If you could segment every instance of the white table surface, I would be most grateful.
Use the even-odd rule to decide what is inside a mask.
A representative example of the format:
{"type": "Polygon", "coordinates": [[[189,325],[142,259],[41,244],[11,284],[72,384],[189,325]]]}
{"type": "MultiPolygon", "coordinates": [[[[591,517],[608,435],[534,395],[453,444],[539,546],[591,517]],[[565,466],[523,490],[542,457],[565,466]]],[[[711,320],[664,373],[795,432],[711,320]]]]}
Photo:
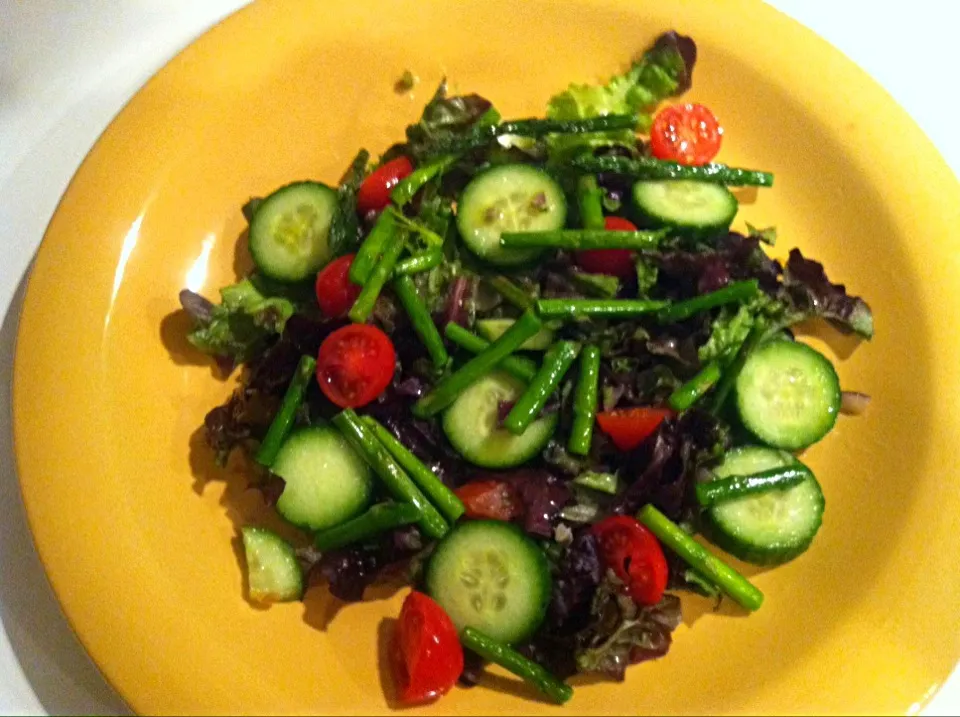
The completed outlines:
{"type": "MultiPolygon", "coordinates": [[[[202,31],[247,2],[235,0],[0,0],[0,249],[0,448],[0,714],[128,714],[128,709],[104,681],[82,649],[61,614],[36,555],[26,526],[15,474],[10,431],[10,381],[18,316],[30,263],[63,190],[93,142],[143,82],[202,31]]],[[[772,4],[819,33],[874,76],[910,112],[960,174],[960,135],[955,128],[960,106],[953,70],[960,67],[960,45],[954,32],[960,17],[958,0],[900,0],[881,3],[870,0],[772,0],[772,4]]],[[[929,715],[960,715],[960,674],[956,673],[925,711],[929,715]]]]}

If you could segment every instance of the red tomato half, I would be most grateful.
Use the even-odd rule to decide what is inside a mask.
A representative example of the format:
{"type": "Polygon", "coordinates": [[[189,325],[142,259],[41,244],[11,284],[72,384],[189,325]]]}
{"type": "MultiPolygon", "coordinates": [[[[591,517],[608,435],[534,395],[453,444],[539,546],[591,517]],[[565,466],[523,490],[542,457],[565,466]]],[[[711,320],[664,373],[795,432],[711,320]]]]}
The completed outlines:
{"type": "Polygon", "coordinates": [[[629,409],[616,410],[598,413],[596,417],[601,430],[609,436],[620,450],[627,451],[634,449],[656,430],[664,419],[673,415],[671,409],[638,407],[629,409]]]}
{"type": "Polygon", "coordinates": [[[609,231],[636,231],[637,227],[630,221],[624,218],[617,216],[607,216],[604,221],[605,229],[609,231]]]}
{"type": "Polygon", "coordinates": [[[666,588],[668,576],[668,568],[662,548],[654,535],[634,518],[627,516],[612,516],[593,526],[592,531],[596,537],[604,563],[624,582],[627,594],[636,602],[643,605],[655,605],[660,601],[666,588]]]}
{"type": "Polygon", "coordinates": [[[464,504],[467,518],[510,521],[522,516],[524,512],[524,506],[520,497],[514,487],[502,481],[491,480],[469,483],[456,490],[456,494],[464,504]]]}
{"type": "Polygon", "coordinates": [[[697,104],[685,104],[668,107],[658,113],[653,123],[650,136],[652,153],[659,159],[674,161],[687,165],[702,165],[712,160],[719,153],[723,131],[714,115],[707,107],[697,104]]]}
{"type": "Polygon", "coordinates": [[[316,375],[319,386],[328,399],[342,408],[363,406],[378,397],[390,383],[394,375],[396,358],[394,346],[386,334],[376,327],[365,324],[352,324],[332,332],[322,343],[318,353],[316,375]]]}
{"type": "Polygon", "coordinates": [[[346,315],[361,291],[361,287],[353,284],[349,279],[348,273],[355,255],[349,254],[338,258],[330,263],[321,270],[317,276],[315,287],[318,303],[325,316],[332,318],[338,318],[346,315]]]}
{"type": "Polygon", "coordinates": [[[423,593],[413,591],[404,601],[391,645],[391,660],[399,700],[405,704],[418,704],[438,698],[450,690],[460,676],[464,664],[463,653],[455,627],[449,617],[437,603],[423,593]]]}
{"type": "Polygon", "coordinates": [[[401,156],[387,162],[382,165],[365,179],[359,188],[357,196],[357,211],[362,216],[372,211],[380,211],[390,203],[390,192],[399,182],[413,172],[413,165],[407,157],[401,156]]]}
{"type": "MultiPolygon", "coordinates": [[[[616,276],[620,278],[628,278],[636,272],[632,252],[625,249],[600,249],[598,250],[584,250],[576,253],[576,263],[587,272],[616,276]]],[[[637,226],[622,217],[610,216],[605,218],[605,229],[612,231],[637,231],[637,226]]]]}

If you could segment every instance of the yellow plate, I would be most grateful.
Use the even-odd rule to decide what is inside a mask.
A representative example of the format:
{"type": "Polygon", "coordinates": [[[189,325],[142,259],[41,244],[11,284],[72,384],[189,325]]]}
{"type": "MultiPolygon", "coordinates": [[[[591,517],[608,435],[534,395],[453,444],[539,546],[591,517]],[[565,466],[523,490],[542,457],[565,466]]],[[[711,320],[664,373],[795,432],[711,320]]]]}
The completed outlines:
{"type": "MultiPolygon", "coordinates": [[[[878,336],[839,364],[843,385],[875,397],[864,418],[842,418],[836,431],[807,454],[825,489],[828,507],[823,530],[809,553],[786,567],[756,576],[768,602],[750,619],[713,614],[691,599],[669,658],[630,670],[626,684],[580,684],[568,714],[836,712],[901,713],[920,709],[958,658],[960,577],[956,469],[960,462],[960,331],[960,194],[955,178],[908,116],[858,69],[814,35],[757,1],[513,0],[314,2],[259,2],[207,34],[163,69],[114,121],[79,170],[49,227],[29,285],[18,346],[14,391],[16,446],[25,502],[42,560],[76,633],[114,686],[141,713],[385,712],[378,644],[403,595],[339,609],[318,589],[307,602],[257,611],[245,602],[236,526],[263,514],[240,469],[222,475],[213,465],[198,433],[204,414],[231,390],[183,340],[188,323],[177,311],[177,292],[185,286],[212,296],[248,262],[236,249],[243,201],[297,178],[335,181],[360,145],[376,153],[400,137],[444,73],[455,89],[490,96],[506,117],[541,115],[548,96],[571,81],[589,81],[615,72],[660,31],[674,26],[696,38],[700,52],[691,99],[711,105],[727,129],[721,160],[776,172],[776,189],[761,192],[737,220],[780,228],[780,253],[797,244],[873,304],[878,336]],[[423,79],[412,97],[395,95],[392,82],[408,67],[423,79]]],[[[497,674],[484,688],[455,691],[429,712],[502,714],[549,710],[526,687],[497,674]]]]}

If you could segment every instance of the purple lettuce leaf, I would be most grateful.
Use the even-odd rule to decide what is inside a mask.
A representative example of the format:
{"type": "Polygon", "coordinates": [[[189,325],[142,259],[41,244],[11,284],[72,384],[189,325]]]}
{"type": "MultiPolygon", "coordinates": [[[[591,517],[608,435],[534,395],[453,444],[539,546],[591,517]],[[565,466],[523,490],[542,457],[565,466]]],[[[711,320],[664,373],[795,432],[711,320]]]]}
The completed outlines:
{"type": "Polygon", "coordinates": [[[668,594],[655,606],[639,606],[623,593],[622,584],[609,570],[604,580],[595,594],[591,611],[594,621],[590,636],[582,636],[576,655],[576,661],[579,672],[603,674],[617,680],[623,680],[627,666],[665,656],[672,643],[672,633],[682,620],[679,598],[668,594]]]}
{"type": "Polygon", "coordinates": [[[420,120],[406,129],[407,144],[405,149],[416,158],[422,158],[431,154],[437,141],[465,132],[479,122],[499,118],[490,101],[476,94],[457,96],[447,96],[447,80],[443,79],[432,98],[425,107],[420,120]]]}
{"type": "Polygon", "coordinates": [[[710,246],[700,246],[694,249],[680,248],[658,252],[645,252],[644,257],[659,268],[659,288],[674,297],[687,297],[717,290],[734,281],[757,279],[765,291],[776,291],[779,286],[779,277],[783,270],[777,261],[768,257],[761,247],[759,239],[732,232],[719,238],[710,246]]]}
{"type": "Polygon", "coordinates": [[[587,626],[594,594],[603,576],[603,570],[596,540],[593,534],[587,530],[581,530],[559,560],[553,585],[547,616],[547,624],[551,630],[564,634],[578,632],[587,626]]]}
{"type": "Polygon", "coordinates": [[[326,583],[331,593],[337,598],[346,602],[357,602],[362,600],[365,589],[376,580],[382,567],[379,554],[376,550],[363,546],[352,546],[325,553],[311,570],[309,583],[322,581],[326,583]]]}
{"type": "Polygon", "coordinates": [[[546,538],[552,537],[555,524],[563,507],[569,502],[571,495],[567,484],[546,470],[529,469],[517,471],[503,476],[504,480],[515,488],[525,508],[523,523],[524,530],[530,534],[546,538]]]}
{"type": "Polygon", "coordinates": [[[309,567],[308,584],[326,583],[331,593],[337,598],[346,602],[361,601],[367,587],[400,571],[424,549],[421,536],[415,527],[404,527],[381,536],[375,543],[354,545],[322,553],[313,565],[309,567]]]}
{"type": "MultiPolygon", "coordinates": [[[[380,422],[392,433],[446,485],[455,489],[467,481],[475,474],[475,470],[461,458],[450,445],[436,420],[415,418],[410,411],[410,406],[415,398],[396,388],[384,399],[368,406],[366,411],[380,422]]],[[[403,378],[397,385],[412,384],[413,378],[403,378]]]]}
{"type": "Polygon", "coordinates": [[[224,404],[209,411],[204,420],[206,442],[214,451],[218,464],[224,465],[233,449],[251,440],[260,440],[268,428],[276,413],[301,357],[305,354],[316,355],[323,340],[329,333],[343,324],[339,322],[320,322],[295,313],[287,322],[280,339],[248,364],[240,386],[224,404]]]}
{"type": "Polygon", "coordinates": [[[285,489],[285,481],[280,477],[269,471],[264,471],[264,475],[258,480],[253,482],[250,487],[258,491],[265,505],[272,507],[276,506],[285,489]]]}
{"type": "Polygon", "coordinates": [[[468,326],[471,316],[470,307],[474,289],[474,282],[464,275],[459,275],[452,283],[448,292],[446,304],[444,309],[442,327],[450,323],[456,323],[464,327],[468,326]]]}
{"type": "Polygon", "coordinates": [[[577,641],[577,635],[559,635],[551,631],[541,629],[532,639],[516,647],[517,651],[529,659],[542,666],[558,679],[565,680],[579,672],[576,659],[577,641]]]}
{"type": "Polygon", "coordinates": [[[806,318],[818,317],[823,318],[845,333],[855,333],[866,339],[872,338],[874,331],[872,311],[863,299],[848,294],[844,285],[830,282],[821,263],[804,257],[799,249],[792,249],[784,270],[783,287],[790,308],[788,315],[793,323],[806,318]]]}
{"type": "Polygon", "coordinates": [[[680,521],[689,519],[696,508],[693,488],[698,468],[721,457],[730,444],[730,429],[724,422],[708,413],[697,409],[692,409],[675,418],[664,420],[657,430],[629,455],[623,477],[629,483],[626,489],[618,498],[614,511],[620,514],[633,515],[646,504],[652,504],[673,520],[680,521]]]}
{"type": "Polygon", "coordinates": [[[464,648],[463,654],[464,660],[464,664],[463,669],[459,678],[459,684],[466,688],[471,688],[479,684],[481,678],[483,673],[485,663],[484,659],[471,650],[464,648]]]}

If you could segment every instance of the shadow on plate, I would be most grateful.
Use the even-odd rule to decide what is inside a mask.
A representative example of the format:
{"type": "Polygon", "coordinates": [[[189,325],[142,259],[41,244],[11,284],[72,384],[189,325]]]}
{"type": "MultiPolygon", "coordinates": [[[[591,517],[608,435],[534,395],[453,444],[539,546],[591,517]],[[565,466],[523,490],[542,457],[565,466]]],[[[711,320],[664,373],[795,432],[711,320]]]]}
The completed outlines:
{"type": "Polygon", "coordinates": [[[0,423],[0,506],[0,561],[8,578],[0,581],[0,614],[5,631],[21,669],[43,708],[49,714],[129,715],[130,711],[117,694],[111,689],[86,653],[63,616],[37,555],[26,520],[16,475],[11,431],[12,417],[10,390],[18,320],[26,285],[26,275],[21,280],[0,328],[0,423]]]}
{"type": "Polygon", "coordinates": [[[250,600],[246,574],[246,564],[240,529],[246,526],[255,525],[273,531],[298,548],[308,547],[310,541],[306,535],[282,519],[276,511],[264,498],[264,494],[257,486],[257,479],[264,471],[242,452],[235,449],[224,467],[217,463],[213,449],[205,442],[205,428],[201,425],[191,435],[189,443],[189,458],[193,480],[193,491],[201,497],[211,484],[220,484],[222,492],[219,502],[234,528],[234,536],[231,543],[238,566],[241,583],[238,587],[249,604],[255,609],[262,610],[267,609],[263,604],[250,600]]]}
{"type": "Polygon", "coordinates": [[[863,339],[853,334],[846,334],[833,327],[829,322],[820,320],[807,320],[792,327],[794,335],[799,338],[814,338],[824,342],[832,353],[839,359],[844,361],[850,358],[858,347],[863,343],[863,339]]]}
{"type": "MultiPolygon", "coordinates": [[[[266,610],[267,606],[249,599],[246,564],[240,530],[245,526],[254,525],[268,529],[278,534],[298,549],[308,549],[312,543],[308,535],[285,521],[265,498],[265,494],[255,483],[264,470],[241,450],[234,450],[225,466],[218,465],[213,451],[206,442],[203,426],[199,426],[191,435],[189,452],[194,493],[202,496],[211,484],[220,484],[222,492],[219,503],[233,526],[234,536],[231,543],[238,566],[241,583],[238,588],[250,606],[258,610],[266,610]]],[[[349,608],[349,604],[331,595],[324,584],[310,583],[308,575],[307,589],[303,601],[303,621],[316,630],[325,631],[342,608],[349,608]]],[[[364,594],[364,603],[388,600],[406,586],[403,581],[387,575],[383,580],[368,587],[364,594]]]]}
{"type": "MultiPolygon", "coordinates": [[[[177,309],[163,318],[160,324],[160,338],[162,343],[167,350],[172,361],[178,365],[209,365],[212,376],[220,381],[228,378],[213,359],[199,351],[188,342],[186,337],[193,328],[193,321],[184,309],[177,309]]],[[[177,301],[175,296],[172,301],[177,301]]]]}
{"type": "Polygon", "coordinates": [[[249,230],[245,229],[238,237],[235,243],[233,266],[235,280],[239,280],[242,277],[248,276],[254,269],[254,264],[249,251],[249,230]]]}
{"type": "MultiPolygon", "coordinates": [[[[229,374],[222,370],[214,359],[206,355],[189,343],[187,337],[193,328],[193,320],[187,312],[181,308],[177,308],[162,319],[160,325],[160,339],[175,365],[208,365],[214,378],[223,381],[229,379],[229,374]]],[[[234,271],[234,281],[238,281],[251,273],[254,267],[247,245],[248,232],[244,229],[235,242],[233,267],[234,271]]],[[[215,290],[205,297],[215,303],[220,302],[215,290]]],[[[172,307],[178,303],[177,296],[170,299],[172,307]]]]}
{"type": "Polygon", "coordinates": [[[688,627],[693,627],[700,619],[711,616],[719,618],[742,618],[749,617],[750,613],[726,596],[718,603],[716,599],[685,592],[682,596],[682,623],[688,627]]]}
{"type": "Polygon", "coordinates": [[[382,693],[389,707],[395,710],[402,709],[403,705],[399,701],[391,663],[390,648],[393,635],[398,621],[394,618],[383,618],[378,625],[377,635],[378,670],[382,693]]]}

